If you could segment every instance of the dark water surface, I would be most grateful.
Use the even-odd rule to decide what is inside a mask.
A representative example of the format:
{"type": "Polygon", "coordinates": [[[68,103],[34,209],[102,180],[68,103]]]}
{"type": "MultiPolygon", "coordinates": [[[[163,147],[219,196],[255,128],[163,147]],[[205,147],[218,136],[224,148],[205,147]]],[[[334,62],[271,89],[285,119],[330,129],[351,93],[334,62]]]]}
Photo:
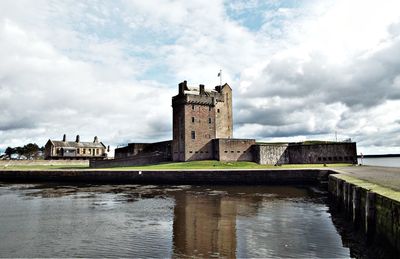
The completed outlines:
{"type": "Polygon", "coordinates": [[[308,257],[335,257],[346,258],[350,257],[349,248],[343,246],[341,237],[332,222],[330,213],[323,194],[310,187],[226,186],[169,186],[113,185],[91,186],[24,184],[0,184],[0,257],[181,257],[188,256],[211,257],[308,257]]]}

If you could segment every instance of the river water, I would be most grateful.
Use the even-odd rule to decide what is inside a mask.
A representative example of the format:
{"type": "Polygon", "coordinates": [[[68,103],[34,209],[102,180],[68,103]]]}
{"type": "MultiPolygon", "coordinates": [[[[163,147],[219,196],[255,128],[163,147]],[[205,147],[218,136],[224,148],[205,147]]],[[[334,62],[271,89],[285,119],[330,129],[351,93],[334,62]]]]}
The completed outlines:
{"type": "Polygon", "coordinates": [[[0,257],[184,257],[188,256],[207,257],[294,257],[298,258],[333,257],[350,258],[350,250],[343,245],[342,238],[334,224],[323,191],[311,187],[247,186],[163,186],[124,185],[80,186],[56,184],[0,184],[0,257]]]}
{"type": "Polygon", "coordinates": [[[358,163],[360,164],[373,166],[377,166],[396,167],[400,167],[400,157],[379,157],[375,158],[362,158],[364,159],[358,158],[358,163]]]}

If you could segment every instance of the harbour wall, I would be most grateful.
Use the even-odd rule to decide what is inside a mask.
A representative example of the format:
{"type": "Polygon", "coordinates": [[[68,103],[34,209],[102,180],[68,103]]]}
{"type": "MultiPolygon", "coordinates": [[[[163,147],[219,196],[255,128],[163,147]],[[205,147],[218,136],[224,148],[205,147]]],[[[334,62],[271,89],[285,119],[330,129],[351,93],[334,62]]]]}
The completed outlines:
{"type": "Polygon", "coordinates": [[[328,190],[336,204],[337,209],[345,214],[348,220],[352,222],[355,229],[363,233],[368,243],[372,243],[378,241],[382,244],[387,243],[396,250],[400,252],[400,202],[396,199],[391,198],[387,195],[374,192],[367,188],[362,186],[355,181],[349,180],[339,174],[329,174],[328,190]]]}
{"type": "Polygon", "coordinates": [[[0,181],[34,181],[38,182],[42,181],[92,183],[113,183],[136,184],[259,184],[313,184],[328,180],[328,176],[332,171],[317,169],[304,169],[282,170],[278,169],[268,170],[233,170],[166,170],[148,171],[132,170],[128,171],[108,170],[51,170],[45,171],[34,170],[30,171],[26,170],[4,170],[0,171],[0,181]]]}

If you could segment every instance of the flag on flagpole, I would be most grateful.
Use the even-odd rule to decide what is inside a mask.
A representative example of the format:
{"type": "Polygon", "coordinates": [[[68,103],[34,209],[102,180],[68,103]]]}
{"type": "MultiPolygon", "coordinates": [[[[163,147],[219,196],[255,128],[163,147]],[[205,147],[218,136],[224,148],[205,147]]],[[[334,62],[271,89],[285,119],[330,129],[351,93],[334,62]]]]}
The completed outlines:
{"type": "Polygon", "coordinates": [[[217,76],[220,77],[221,76],[221,72],[219,72],[217,76]]]}

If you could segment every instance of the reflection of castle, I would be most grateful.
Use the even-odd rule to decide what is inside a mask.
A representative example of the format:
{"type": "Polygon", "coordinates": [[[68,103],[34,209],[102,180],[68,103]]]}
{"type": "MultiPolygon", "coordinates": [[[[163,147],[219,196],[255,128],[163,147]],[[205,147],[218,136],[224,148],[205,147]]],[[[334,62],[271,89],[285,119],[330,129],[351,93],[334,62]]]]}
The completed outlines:
{"type": "Polygon", "coordinates": [[[236,251],[236,202],[225,198],[217,199],[205,196],[184,195],[176,197],[176,204],[174,212],[174,225],[173,230],[174,254],[179,255],[209,257],[211,253],[219,253],[219,256],[234,258],[236,251]]]}
{"type": "Polygon", "coordinates": [[[226,161],[252,161],[262,164],[295,164],[318,163],[357,163],[356,150],[356,143],[331,142],[285,143],[269,143],[259,144],[253,139],[233,139],[232,88],[227,84],[217,86],[211,90],[206,90],[204,84],[198,87],[189,87],[186,81],[179,84],[178,94],[172,98],[173,118],[173,140],[154,143],[131,143],[124,147],[115,149],[115,160],[101,161],[96,161],[90,164],[94,167],[121,166],[152,164],[167,161],[213,160],[226,161]]]}
{"type": "MultiPolygon", "coordinates": [[[[219,257],[234,258],[238,255],[236,253],[240,247],[238,238],[242,230],[238,224],[241,217],[254,219],[259,213],[260,208],[265,207],[265,201],[271,201],[277,197],[280,199],[304,197],[307,195],[307,190],[291,187],[280,187],[272,186],[268,187],[262,186],[236,186],[219,188],[220,194],[214,193],[211,195],[204,192],[200,194],[193,192],[192,194],[187,192],[178,192],[174,195],[175,200],[173,230],[173,241],[174,253],[178,258],[192,256],[210,258],[213,254],[219,257]],[[253,195],[256,193],[260,195],[253,195]]],[[[279,217],[278,212],[272,215],[279,217]]]]}

